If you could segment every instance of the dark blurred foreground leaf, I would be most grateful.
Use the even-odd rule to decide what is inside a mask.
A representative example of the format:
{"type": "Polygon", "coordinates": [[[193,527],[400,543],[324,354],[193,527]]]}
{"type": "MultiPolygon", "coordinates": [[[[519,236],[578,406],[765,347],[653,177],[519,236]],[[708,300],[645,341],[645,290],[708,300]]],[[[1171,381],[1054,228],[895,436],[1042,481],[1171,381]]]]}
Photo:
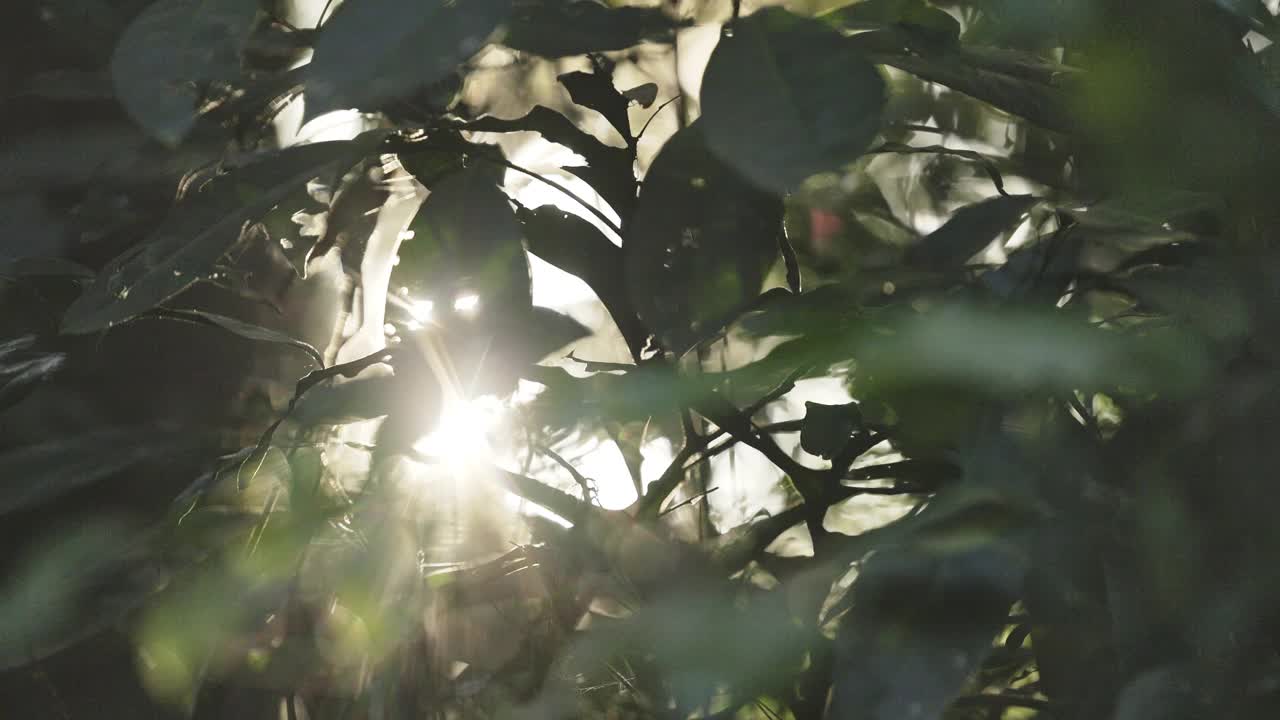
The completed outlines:
{"type": "Polygon", "coordinates": [[[226,82],[240,75],[240,52],[259,7],[255,0],[159,0],[143,11],[123,34],[112,58],[111,72],[117,95],[131,116],[152,135],[166,144],[177,145],[195,125],[203,83],[216,80],[226,82]]]}
{"type": "Polygon", "coordinates": [[[957,486],[932,501],[924,512],[899,523],[909,531],[899,543],[880,548],[862,563],[848,601],[852,607],[842,620],[837,640],[830,716],[860,720],[893,720],[906,717],[938,719],[991,650],[996,635],[1004,625],[1008,610],[1020,593],[1028,562],[1021,546],[1021,532],[1035,522],[1036,510],[1019,497],[1006,496],[990,487],[957,486]]]}
{"type": "Polygon", "coordinates": [[[62,367],[66,359],[64,353],[50,353],[34,350],[35,337],[28,336],[7,341],[0,342],[0,410],[8,408],[21,400],[40,383],[48,379],[62,367]]]}
{"type": "Polygon", "coordinates": [[[167,580],[165,572],[148,557],[149,553],[136,535],[115,523],[99,520],[77,528],[68,528],[46,535],[47,545],[37,547],[9,576],[8,582],[0,587],[0,670],[8,670],[36,662],[109,628],[152,596],[167,580]]]}
{"type": "Polygon", "coordinates": [[[658,8],[625,6],[609,7],[592,0],[523,0],[516,3],[502,43],[510,48],[552,58],[624,49],[648,41],[668,41],[678,24],[658,8]]]}
{"type": "Polygon", "coordinates": [[[173,457],[193,449],[195,442],[187,436],[148,427],[108,429],[9,450],[0,456],[0,515],[30,509],[80,488],[105,480],[140,462],[173,457]]]}
{"type": "Polygon", "coordinates": [[[132,248],[108,263],[95,280],[68,309],[63,321],[63,332],[77,334],[104,329],[164,302],[213,272],[218,261],[240,241],[247,223],[252,223],[291,194],[300,191],[307,181],[328,172],[341,171],[375,149],[383,135],[371,132],[353,141],[329,142],[299,146],[282,151],[210,181],[209,185],[178,205],[144,245],[132,248]]]}
{"type": "Polygon", "coordinates": [[[512,0],[470,0],[466,2],[381,0],[345,3],[321,29],[309,69],[306,95],[309,113],[349,108],[372,109],[387,101],[402,98],[443,79],[484,46],[510,12],[512,0]]]}
{"type": "Polygon", "coordinates": [[[799,17],[772,7],[728,25],[709,61],[702,87],[703,124],[709,146],[722,159],[760,187],[777,192],[791,191],[813,174],[837,170],[859,158],[879,129],[887,92],[879,72],[837,33],[818,21],[799,17]]]}

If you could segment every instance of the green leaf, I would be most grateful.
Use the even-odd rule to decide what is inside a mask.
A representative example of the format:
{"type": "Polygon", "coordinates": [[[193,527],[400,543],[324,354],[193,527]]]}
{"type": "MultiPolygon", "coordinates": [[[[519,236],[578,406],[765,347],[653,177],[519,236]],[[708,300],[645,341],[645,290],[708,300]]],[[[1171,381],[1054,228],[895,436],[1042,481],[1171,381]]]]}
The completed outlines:
{"type": "Polygon", "coordinates": [[[710,147],[722,159],[762,188],[780,192],[791,191],[813,174],[838,170],[859,157],[879,130],[886,97],[885,84],[878,71],[838,33],[816,20],[799,17],[772,7],[728,25],[706,68],[702,88],[702,120],[710,147]]]}
{"type": "Polygon", "coordinates": [[[122,34],[111,61],[111,74],[117,94],[129,115],[154,137],[170,146],[179,144],[195,125],[203,92],[201,85],[210,81],[230,81],[240,75],[240,53],[259,8],[256,0],[162,0],[147,7],[122,34]]]}
{"type": "Polygon", "coordinates": [[[289,196],[301,190],[307,181],[328,172],[341,171],[372,151],[383,135],[371,132],[354,141],[328,142],[289,148],[217,178],[173,209],[144,245],[133,247],[107,264],[81,296],[69,307],[63,320],[62,332],[76,334],[102,330],[161,304],[212,273],[217,262],[241,240],[243,230],[289,196]]]}
{"type": "Polygon", "coordinates": [[[145,539],[119,523],[98,518],[74,527],[60,528],[46,533],[37,547],[7,574],[8,582],[0,587],[0,671],[7,671],[42,660],[111,627],[161,589],[169,577],[145,546],[145,539]]]}
{"type": "Polygon", "coordinates": [[[0,455],[0,516],[38,506],[75,490],[104,480],[140,462],[168,457],[189,449],[192,445],[191,440],[152,428],[118,428],[97,431],[10,450],[0,455]]]}
{"type": "Polygon", "coordinates": [[[507,25],[507,33],[501,43],[513,49],[553,58],[625,49],[646,41],[669,42],[678,24],[658,8],[624,6],[611,8],[592,0],[532,0],[518,3],[507,25]]]}
{"type": "Polygon", "coordinates": [[[924,551],[892,549],[878,552],[862,564],[852,592],[852,610],[842,621],[837,639],[830,716],[858,720],[894,720],[907,717],[938,720],[988,654],[1019,588],[1025,569],[1017,556],[992,546],[941,556],[924,551]]]}
{"type": "Polygon", "coordinates": [[[220,328],[246,339],[262,342],[285,345],[298,349],[308,354],[318,367],[324,368],[323,355],[314,347],[283,332],[264,327],[219,314],[195,309],[181,309],[159,308],[149,312],[147,316],[188,322],[220,328]]]}
{"type": "Polygon", "coordinates": [[[66,357],[65,353],[52,353],[42,352],[34,349],[35,339],[32,335],[0,342],[0,409],[4,409],[17,403],[27,396],[38,384],[47,380],[65,365],[66,357]]]}
{"type": "Polygon", "coordinates": [[[309,71],[306,98],[311,115],[323,110],[352,108],[373,109],[387,101],[403,97],[442,80],[484,46],[511,11],[511,0],[423,0],[417,3],[400,0],[352,0],[345,3],[321,29],[309,71]]]}
{"type": "Polygon", "coordinates": [[[862,422],[861,414],[856,403],[837,405],[828,405],[812,402],[805,402],[806,412],[801,429],[801,447],[805,452],[827,459],[833,458],[844,448],[854,430],[861,426],[862,422]]]}
{"type": "Polygon", "coordinates": [[[954,41],[958,39],[961,28],[960,23],[948,13],[932,6],[923,0],[862,0],[819,16],[821,20],[837,28],[850,31],[879,29],[889,25],[908,25],[924,30],[939,39],[954,41]]]}
{"type": "Polygon", "coordinates": [[[908,264],[924,269],[937,270],[950,270],[963,265],[967,260],[990,244],[1000,234],[1005,232],[1038,201],[1035,197],[1028,195],[1014,196],[998,196],[961,208],[943,225],[909,249],[906,258],[908,264]]]}
{"type": "Polygon", "coordinates": [[[642,319],[670,351],[681,353],[703,338],[717,331],[759,294],[765,274],[777,257],[783,207],[777,196],[756,189],[712,154],[704,143],[698,122],[676,133],[661,150],[645,177],[635,217],[623,244],[625,283],[642,319]]]}

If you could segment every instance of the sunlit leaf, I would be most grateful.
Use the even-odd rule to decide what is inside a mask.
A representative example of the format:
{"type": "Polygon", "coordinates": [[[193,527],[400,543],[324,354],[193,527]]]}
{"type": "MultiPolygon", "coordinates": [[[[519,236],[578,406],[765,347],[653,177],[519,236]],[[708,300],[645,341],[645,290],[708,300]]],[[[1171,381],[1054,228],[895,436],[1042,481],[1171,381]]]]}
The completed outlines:
{"type": "Polygon", "coordinates": [[[85,333],[105,329],[168,300],[192,284],[213,274],[216,263],[240,241],[244,228],[295,192],[300,192],[307,181],[329,172],[340,172],[374,149],[382,135],[370,134],[352,142],[328,142],[290,148],[219,177],[175,207],[144,245],[132,248],[110,262],[65,313],[62,330],[68,333],[85,333]]]}
{"type": "Polygon", "coordinates": [[[489,42],[491,36],[511,11],[511,0],[490,0],[403,2],[399,0],[362,0],[344,3],[322,27],[309,68],[306,96],[310,111],[353,108],[374,109],[382,103],[409,95],[446,77],[489,42]]]}
{"type": "Polygon", "coordinates": [[[181,142],[195,125],[204,84],[210,81],[228,81],[238,77],[240,70],[240,52],[259,7],[255,0],[160,0],[146,8],[122,35],[111,61],[111,73],[117,94],[130,115],[153,136],[171,146],[181,142]]]}
{"type": "Polygon", "coordinates": [[[879,130],[887,90],[878,71],[837,33],[818,21],[799,17],[772,7],[728,25],[709,61],[702,86],[703,123],[709,146],[723,160],[760,187],[779,192],[795,189],[807,178],[817,173],[837,170],[857,159],[879,130]]]}
{"type": "Polygon", "coordinates": [[[624,265],[628,290],[642,318],[671,351],[683,352],[699,339],[715,332],[759,293],[765,273],[777,257],[783,208],[779,198],[754,188],[712,154],[704,144],[698,123],[677,133],[665,145],[646,175],[635,218],[623,245],[624,265]]]}

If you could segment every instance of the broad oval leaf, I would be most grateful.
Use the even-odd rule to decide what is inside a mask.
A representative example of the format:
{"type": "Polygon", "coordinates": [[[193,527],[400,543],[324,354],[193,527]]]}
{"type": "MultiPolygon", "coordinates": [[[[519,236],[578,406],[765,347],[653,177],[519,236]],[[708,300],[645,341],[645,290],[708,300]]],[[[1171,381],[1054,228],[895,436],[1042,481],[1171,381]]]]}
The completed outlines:
{"type": "Polygon", "coordinates": [[[634,220],[623,244],[624,272],[628,290],[642,319],[668,349],[680,354],[702,338],[718,330],[759,293],[766,273],[777,257],[783,207],[778,198],[753,186],[714,156],[704,142],[699,122],[675,134],[662,149],[645,176],[634,220]]]}
{"type": "Polygon", "coordinates": [[[1035,197],[1028,195],[998,196],[961,208],[948,221],[909,250],[906,258],[907,264],[926,269],[947,270],[959,267],[971,257],[989,245],[998,235],[1009,230],[1037,201],[1035,197]]]}
{"type": "Polygon", "coordinates": [[[560,0],[533,0],[520,3],[514,11],[502,44],[513,49],[552,58],[624,49],[648,41],[666,41],[672,39],[677,23],[658,8],[642,7],[608,7],[593,0],[578,0],[571,2],[560,0]]]}
{"type": "Polygon", "coordinates": [[[229,81],[240,74],[240,53],[258,9],[256,0],[162,0],[147,7],[122,34],[111,61],[111,74],[117,95],[131,117],[153,136],[166,144],[175,145],[183,140],[195,124],[202,93],[201,85],[209,81],[229,81]]]}
{"type": "Polygon", "coordinates": [[[886,97],[885,83],[876,68],[837,32],[816,20],[799,17],[773,7],[729,24],[711,57],[703,79],[701,101],[707,142],[716,154],[763,188],[779,192],[791,191],[813,174],[837,170],[859,158],[879,130],[886,97]]]}
{"type": "Polygon", "coordinates": [[[102,330],[161,304],[214,271],[215,264],[240,241],[245,224],[255,221],[310,180],[326,172],[343,169],[372,151],[383,135],[374,132],[352,141],[328,142],[290,148],[210,181],[208,186],[175,208],[144,245],[132,248],[108,263],[84,293],[69,307],[63,319],[62,332],[76,334],[102,330]]]}
{"type": "Polygon", "coordinates": [[[306,96],[310,116],[320,111],[351,108],[372,109],[389,100],[399,98],[440,81],[483,47],[510,12],[512,0],[422,0],[414,3],[403,0],[348,0],[321,29],[309,69],[306,96]]]}

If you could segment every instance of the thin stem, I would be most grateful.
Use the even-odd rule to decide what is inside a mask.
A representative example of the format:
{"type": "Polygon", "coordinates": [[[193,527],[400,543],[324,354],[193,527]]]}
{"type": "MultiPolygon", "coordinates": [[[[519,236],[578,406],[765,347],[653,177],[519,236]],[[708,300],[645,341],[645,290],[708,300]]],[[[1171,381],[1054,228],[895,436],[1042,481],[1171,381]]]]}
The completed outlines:
{"type": "Polygon", "coordinates": [[[333,0],[327,0],[321,11],[320,15],[318,16],[315,28],[319,29],[323,23],[332,5],[333,0]]]}
{"type": "Polygon", "coordinates": [[[645,133],[649,126],[661,111],[674,102],[680,99],[683,94],[678,94],[660,104],[651,115],[635,138],[637,144],[640,139],[645,133]]]}

